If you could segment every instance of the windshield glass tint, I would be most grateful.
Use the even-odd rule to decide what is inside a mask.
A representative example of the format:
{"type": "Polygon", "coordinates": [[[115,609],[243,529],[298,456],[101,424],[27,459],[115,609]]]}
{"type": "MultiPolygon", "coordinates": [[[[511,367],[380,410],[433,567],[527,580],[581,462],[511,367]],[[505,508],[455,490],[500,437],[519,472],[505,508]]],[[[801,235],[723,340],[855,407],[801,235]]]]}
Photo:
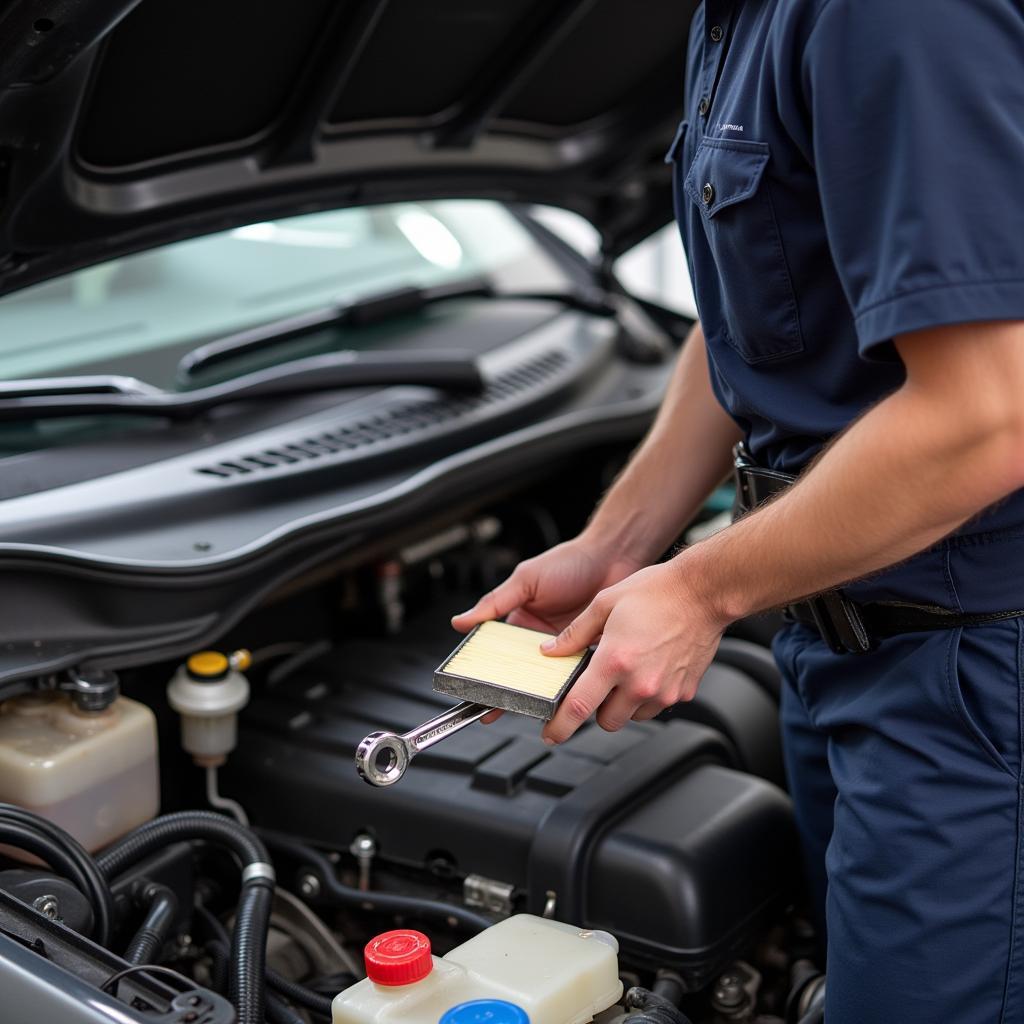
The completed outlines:
{"type": "Polygon", "coordinates": [[[404,286],[425,286],[486,274],[500,290],[552,290],[563,284],[562,273],[510,211],[494,201],[450,200],[347,209],[253,224],[104,263],[0,299],[0,379],[75,373],[114,373],[138,376],[160,386],[171,387],[176,360],[193,346],[226,334],[331,304],[348,302],[404,286]]]}

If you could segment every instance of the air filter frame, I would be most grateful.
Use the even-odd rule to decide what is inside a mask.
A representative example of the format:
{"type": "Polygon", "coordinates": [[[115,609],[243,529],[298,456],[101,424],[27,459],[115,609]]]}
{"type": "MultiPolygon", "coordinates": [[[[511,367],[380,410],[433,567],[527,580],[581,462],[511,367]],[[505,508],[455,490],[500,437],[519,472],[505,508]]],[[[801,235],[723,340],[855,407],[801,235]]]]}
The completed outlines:
{"type": "Polygon", "coordinates": [[[433,690],[442,694],[547,721],[553,718],[564,696],[585,670],[589,663],[592,652],[588,649],[573,669],[560,689],[552,698],[523,691],[488,681],[447,672],[446,668],[472,639],[481,627],[482,622],[466,635],[435,671],[433,678],[433,690]]]}

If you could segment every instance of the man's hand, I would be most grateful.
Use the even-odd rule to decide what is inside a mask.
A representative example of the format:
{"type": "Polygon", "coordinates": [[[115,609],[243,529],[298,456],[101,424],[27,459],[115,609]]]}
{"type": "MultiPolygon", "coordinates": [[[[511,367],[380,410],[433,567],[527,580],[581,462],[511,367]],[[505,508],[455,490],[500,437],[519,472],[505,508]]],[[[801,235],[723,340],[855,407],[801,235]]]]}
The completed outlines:
{"type": "Polygon", "coordinates": [[[508,623],[551,633],[558,632],[576,617],[599,590],[619,582],[641,567],[640,563],[626,556],[609,552],[579,536],[519,564],[510,577],[479,600],[474,607],[452,618],[453,627],[465,633],[480,622],[507,617],[508,623]]]}
{"type": "Polygon", "coordinates": [[[621,582],[600,592],[582,613],[555,638],[541,646],[546,655],[566,655],[581,651],[600,637],[597,649],[588,667],[564,699],[554,719],[544,728],[544,740],[550,743],[564,742],[596,711],[598,724],[607,731],[620,730],[629,720],[647,721],[668,707],[693,698],[701,678],[713,658],[726,623],[714,620],[690,593],[676,561],[640,570],[621,582]]]}
{"type": "MultiPolygon", "coordinates": [[[[609,553],[582,536],[556,546],[540,555],[520,563],[509,578],[478,601],[474,607],[452,618],[452,626],[465,633],[480,622],[506,617],[509,623],[549,633],[556,633],[574,619],[598,591],[627,577],[641,566],[626,556],[609,553]]],[[[496,721],[504,712],[494,710],[482,720],[486,725],[496,721]]]]}

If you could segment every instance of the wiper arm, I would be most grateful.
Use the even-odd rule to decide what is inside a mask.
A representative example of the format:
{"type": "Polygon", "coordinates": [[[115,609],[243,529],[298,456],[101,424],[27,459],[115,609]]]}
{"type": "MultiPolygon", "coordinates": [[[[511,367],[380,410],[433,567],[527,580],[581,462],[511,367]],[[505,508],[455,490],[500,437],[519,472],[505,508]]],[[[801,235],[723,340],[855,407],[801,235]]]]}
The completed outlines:
{"type": "Polygon", "coordinates": [[[126,395],[161,394],[160,389],[133,377],[114,375],[89,375],[83,376],[53,377],[41,379],[17,379],[9,381],[0,381],[0,397],[5,398],[37,397],[41,395],[56,397],[64,395],[74,396],[93,395],[126,395]]]}
{"type": "Polygon", "coordinates": [[[385,351],[370,353],[346,351],[296,360],[187,392],[165,392],[132,378],[106,376],[0,381],[0,421],[54,418],[88,415],[137,415],[185,420],[227,403],[354,387],[409,385],[472,393],[481,391],[485,384],[476,360],[462,354],[440,352],[411,354],[407,351],[385,351]]]}
{"type": "Polygon", "coordinates": [[[178,364],[177,375],[182,384],[188,384],[194,376],[217,365],[326,328],[350,326],[363,326],[419,311],[435,303],[452,299],[477,297],[553,301],[596,315],[609,316],[616,312],[599,292],[568,291],[564,292],[506,293],[498,291],[487,277],[477,277],[427,288],[408,287],[369,296],[349,304],[340,304],[285,318],[229,335],[198,347],[184,356],[178,364]]]}

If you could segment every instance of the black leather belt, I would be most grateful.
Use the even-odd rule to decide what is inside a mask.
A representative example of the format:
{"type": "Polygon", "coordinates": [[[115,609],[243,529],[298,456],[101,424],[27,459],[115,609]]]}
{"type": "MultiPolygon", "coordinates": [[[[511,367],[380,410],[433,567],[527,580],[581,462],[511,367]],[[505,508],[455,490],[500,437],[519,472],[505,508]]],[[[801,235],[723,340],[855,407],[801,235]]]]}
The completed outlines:
{"type": "MultiPolygon", "coordinates": [[[[815,628],[833,652],[862,654],[873,650],[882,639],[906,633],[982,625],[1024,616],[1024,609],[987,613],[964,613],[939,606],[900,602],[853,602],[838,588],[786,607],[784,613],[786,618],[815,628]]],[[[736,487],[735,519],[754,509],[793,483],[796,476],[757,466],[743,443],[734,448],[734,472],[736,487]]]]}

